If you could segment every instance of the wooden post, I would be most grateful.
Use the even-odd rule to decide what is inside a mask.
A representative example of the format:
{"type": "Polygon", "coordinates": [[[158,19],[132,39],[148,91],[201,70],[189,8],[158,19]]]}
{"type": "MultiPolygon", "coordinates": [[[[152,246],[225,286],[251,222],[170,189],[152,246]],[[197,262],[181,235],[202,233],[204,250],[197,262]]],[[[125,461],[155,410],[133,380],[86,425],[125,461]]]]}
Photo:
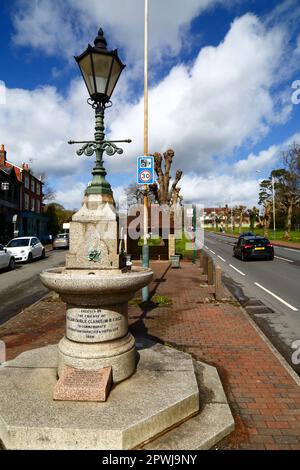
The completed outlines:
{"type": "Polygon", "coordinates": [[[222,284],[222,272],[221,267],[217,265],[215,268],[215,296],[216,300],[221,300],[224,296],[224,292],[222,284]]]}
{"type": "Polygon", "coordinates": [[[213,285],[214,281],[214,268],[212,259],[209,256],[208,261],[207,268],[208,284],[209,285],[213,285]]]}

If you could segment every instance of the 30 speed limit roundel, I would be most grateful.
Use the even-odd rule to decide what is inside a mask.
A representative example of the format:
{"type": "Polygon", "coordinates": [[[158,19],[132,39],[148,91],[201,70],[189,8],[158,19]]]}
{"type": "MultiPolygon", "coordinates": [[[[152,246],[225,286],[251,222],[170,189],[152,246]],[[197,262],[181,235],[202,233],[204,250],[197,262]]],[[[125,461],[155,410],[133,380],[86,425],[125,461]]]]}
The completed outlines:
{"type": "Polygon", "coordinates": [[[142,182],[147,183],[152,179],[152,175],[151,171],[147,170],[143,170],[141,171],[140,172],[139,177],[142,182]]]}

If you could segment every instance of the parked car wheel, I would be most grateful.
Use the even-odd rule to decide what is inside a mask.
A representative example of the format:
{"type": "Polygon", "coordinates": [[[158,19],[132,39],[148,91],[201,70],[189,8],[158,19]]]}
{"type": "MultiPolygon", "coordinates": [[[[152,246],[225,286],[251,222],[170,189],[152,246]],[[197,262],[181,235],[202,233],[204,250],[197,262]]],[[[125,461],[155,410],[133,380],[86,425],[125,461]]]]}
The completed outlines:
{"type": "Polygon", "coordinates": [[[12,257],[10,260],[8,267],[9,270],[14,270],[15,268],[15,259],[12,257]]]}
{"type": "Polygon", "coordinates": [[[33,259],[32,253],[30,253],[28,254],[27,263],[31,263],[33,259]]]}
{"type": "Polygon", "coordinates": [[[41,255],[41,259],[45,259],[45,250],[44,248],[41,255]]]}

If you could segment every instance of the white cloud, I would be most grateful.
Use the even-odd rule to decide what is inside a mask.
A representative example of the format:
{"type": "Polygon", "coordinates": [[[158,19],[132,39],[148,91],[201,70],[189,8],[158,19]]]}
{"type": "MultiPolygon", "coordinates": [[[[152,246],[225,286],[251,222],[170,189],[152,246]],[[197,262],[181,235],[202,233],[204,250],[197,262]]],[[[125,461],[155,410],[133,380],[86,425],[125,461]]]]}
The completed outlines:
{"type": "MultiPolygon", "coordinates": [[[[246,15],[234,21],[223,43],[216,47],[206,47],[202,49],[191,68],[185,65],[178,65],[171,70],[168,76],[149,92],[150,122],[150,151],[162,151],[170,147],[174,148],[179,166],[186,171],[211,171],[214,166],[213,155],[228,156],[233,150],[246,143],[259,141],[268,131],[283,110],[275,108],[275,100],[272,96],[272,87],[277,79],[277,70],[281,64],[284,48],[284,33],[279,29],[265,30],[259,20],[252,15],[246,15]]],[[[143,103],[142,99],[135,106],[125,106],[111,125],[112,135],[117,136],[130,136],[134,140],[129,149],[132,157],[142,152],[143,126],[143,103]]]]}
{"type": "Polygon", "coordinates": [[[280,146],[273,145],[266,150],[262,150],[258,155],[251,153],[246,159],[238,161],[234,166],[234,170],[238,175],[245,174],[253,174],[256,170],[260,171],[268,167],[276,165],[280,155],[279,156],[280,146]]]}
{"type": "Polygon", "coordinates": [[[81,207],[85,188],[86,188],[86,185],[82,183],[73,183],[73,186],[69,187],[68,186],[66,190],[59,189],[61,190],[56,191],[56,196],[55,201],[56,201],[60,203],[63,201],[63,205],[67,208],[72,209],[78,209],[81,207]]]}
{"type": "MultiPolygon", "coordinates": [[[[144,0],[76,0],[19,0],[18,7],[14,16],[14,23],[16,31],[14,38],[15,44],[23,46],[27,45],[36,49],[40,49],[50,55],[62,54],[69,60],[74,54],[78,54],[88,41],[92,41],[99,26],[103,26],[104,31],[108,32],[111,45],[124,47],[128,61],[132,63],[143,57],[144,11],[144,0]]],[[[150,52],[152,60],[160,60],[165,56],[174,56],[178,54],[182,46],[187,31],[192,19],[207,9],[219,4],[225,5],[234,3],[239,0],[189,0],[185,2],[178,0],[149,0],[150,52]]]]}
{"type": "Polygon", "coordinates": [[[204,204],[205,207],[214,207],[223,206],[227,204],[230,206],[241,204],[249,206],[257,205],[258,185],[258,181],[254,177],[246,179],[235,177],[231,175],[224,175],[205,177],[191,174],[193,175],[185,175],[181,183],[182,192],[184,196],[184,202],[187,203],[191,202],[204,204]]]}
{"type": "MultiPolygon", "coordinates": [[[[201,49],[194,63],[189,66],[182,64],[175,66],[164,79],[151,89],[149,94],[150,116],[150,151],[164,151],[171,146],[175,151],[174,168],[183,168],[185,175],[182,185],[184,197],[188,200],[199,198],[204,200],[225,200],[230,198],[230,190],[234,190],[238,197],[251,200],[256,197],[257,183],[254,179],[242,179],[233,175],[228,163],[233,151],[252,142],[258,142],[276,122],[288,119],[291,110],[278,105],[271,89],[277,82],[285,51],[285,31],[279,28],[265,28],[259,19],[249,14],[234,21],[223,42],[216,47],[205,47],[201,49]],[[224,156],[224,164],[216,168],[214,156],[224,156]],[[225,176],[218,176],[223,169],[225,176]]],[[[35,158],[34,165],[36,171],[45,171],[54,179],[69,175],[58,187],[57,200],[70,207],[78,206],[82,198],[83,184],[74,186],[74,180],[90,179],[85,169],[92,167],[92,163],[86,163],[87,158],[75,156],[76,148],[68,146],[66,142],[71,138],[83,140],[92,136],[93,128],[92,111],[85,103],[87,94],[83,84],[79,78],[71,83],[68,94],[64,97],[53,87],[42,87],[32,91],[24,90],[7,90],[7,105],[0,108],[0,142],[5,144],[9,152],[9,158],[19,162],[35,158]]],[[[143,152],[143,99],[138,100],[134,105],[127,101],[126,89],[128,85],[126,78],[120,81],[114,99],[115,106],[106,112],[107,126],[110,130],[109,136],[117,139],[132,138],[134,143],[124,146],[124,156],[107,157],[105,165],[110,171],[127,173],[129,182],[135,178],[135,157],[143,152]]],[[[254,162],[259,170],[270,163],[276,147],[260,152],[258,156],[250,154],[246,160],[236,164],[236,168],[245,173],[254,162]]],[[[181,46],[173,39],[180,36],[181,26],[188,23],[188,14],[180,20],[175,11],[174,23],[166,35],[166,27],[158,32],[167,42],[172,39],[175,49],[181,46]]],[[[56,26],[51,24],[44,34],[49,35],[49,52],[58,47],[55,41],[64,37],[51,39],[54,34],[51,29],[56,26]]],[[[197,9],[216,2],[200,2],[195,0],[188,9],[191,18],[197,9]]],[[[23,36],[24,43],[28,43],[30,24],[20,22],[19,31],[23,36]]],[[[116,31],[122,17],[111,15],[116,31]]],[[[37,48],[42,31],[37,30],[36,36],[32,35],[37,48]]],[[[128,47],[134,35],[128,33],[128,47]]],[[[123,27],[133,27],[122,19],[123,27]]],[[[87,12],[93,2],[89,0],[87,12]]],[[[73,45],[65,44],[66,50],[73,45]]],[[[33,5],[42,5],[36,0],[33,5]]],[[[33,18],[38,19],[32,9],[33,18]]],[[[130,14],[130,7],[126,14],[130,14]]]]}
{"type": "Polygon", "coordinates": [[[282,163],[281,159],[283,150],[284,151],[291,145],[295,142],[300,142],[300,133],[296,133],[289,137],[289,138],[279,145],[272,145],[267,149],[260,151],[258,155],[250,153],[246,159],[242,159],[237,162],[233,167],[234,171],[237,175],[242,176],[253,173],[257,170],[264,173],[269,172],[273,169],[280,166],[282,163]]]}
{"type": "Polygon", "coordinates": [[[77,80],[71,84],[69,95],[64,99],[54,87],[47,86],[38,88],[33,91],[21,89],[6,89],[6,105],[1,107],[0,114],[0,139],[7,149],[9,159],[19,164],[23,161],[28,162],[30,158],[34,160],[33,168],[38,172],[46,172],[53,177],[59,177],[69,173],[75,173],[84,167],[84,158],[74,157],[75,149],[68,146],[67,141],[74,136],[79,139],[92,137],[92,125],[93,115],[89,106],[85,106],[85,90],[81,80],[77,80]]]}

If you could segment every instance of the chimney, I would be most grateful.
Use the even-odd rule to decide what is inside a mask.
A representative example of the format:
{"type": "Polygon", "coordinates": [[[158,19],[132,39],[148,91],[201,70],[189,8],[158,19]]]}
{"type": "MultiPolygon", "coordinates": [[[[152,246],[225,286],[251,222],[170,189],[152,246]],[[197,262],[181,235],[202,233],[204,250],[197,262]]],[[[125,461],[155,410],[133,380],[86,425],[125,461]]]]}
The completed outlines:
{"type": "Polygon", "coordinates": [[[6,158],[6,152],[5,148],[3,144],[1,144],[0,149],[0,166],[5,166],[6,158]]]}

